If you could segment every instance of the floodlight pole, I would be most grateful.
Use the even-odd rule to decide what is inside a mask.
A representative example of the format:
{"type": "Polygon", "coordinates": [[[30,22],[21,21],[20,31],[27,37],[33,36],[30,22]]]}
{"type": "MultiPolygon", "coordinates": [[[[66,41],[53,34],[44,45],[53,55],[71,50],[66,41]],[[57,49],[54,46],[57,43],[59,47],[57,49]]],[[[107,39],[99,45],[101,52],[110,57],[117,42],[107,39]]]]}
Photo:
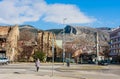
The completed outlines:
{"type": "MultiPolygon", "coordinates": [[[[65,58],[65,29],[63,27],[63,44],[62,42],[63,46],[62,44],[63,52],[63,64],[64,66],[65,58]]],[[[63,25],[65,25],[65,20],[66,22],[67,18],[64,18],[63,21],[63,25]]]]}
{"type": "Polygon", "coordinates": [[[52,33],[53,34],[52,41],[52,76],[54,76],[54,34],[52,33]]]}
{"type": "Polygon", "coordinates": [[[96,64],[98,64],[99,58],[99,46],[98,41],[99,43],[98,36],[98,32],[95,32],[96,45],[96,53],[97,57],[96,64]]]}

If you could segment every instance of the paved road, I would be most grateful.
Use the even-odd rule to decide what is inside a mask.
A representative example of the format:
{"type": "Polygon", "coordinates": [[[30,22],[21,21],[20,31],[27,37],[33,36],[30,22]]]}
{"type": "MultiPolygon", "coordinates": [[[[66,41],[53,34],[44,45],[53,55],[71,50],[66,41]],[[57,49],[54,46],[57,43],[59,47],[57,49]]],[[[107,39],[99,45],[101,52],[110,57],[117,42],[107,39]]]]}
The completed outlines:
{"type": "MultiPolygon", "coordinates": [[[[112,65],[104,66],[88,65],[76,65],[74,64],[69,67],[64,66],[61,64],[56,64],[53,66],[54,68],[53,75],[57,76],[61,76],[70,78],[83,79],[120,79],[120,66],[118,65],[112,65]]],[[[52,75],[52,64],[48,63],[49,64],[41,64],[39,72],[36,72],[36,70],[34,64],[35,63],[16,63],[14,64],[4,65],[0,66],[0,74],[12,74],[10,73],[15,74],[30,74],[43,75],[47,75],[51,76],[52,75]]]]}

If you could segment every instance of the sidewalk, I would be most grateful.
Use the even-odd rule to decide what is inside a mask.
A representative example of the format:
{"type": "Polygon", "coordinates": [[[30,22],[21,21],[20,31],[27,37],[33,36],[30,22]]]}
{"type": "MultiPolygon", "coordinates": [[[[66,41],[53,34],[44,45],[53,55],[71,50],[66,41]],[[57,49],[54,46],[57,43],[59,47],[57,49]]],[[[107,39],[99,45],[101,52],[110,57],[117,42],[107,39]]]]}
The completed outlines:
{"type": "Polygon", "coordinates": [[[93,64],[95,65],[91,65],[87,64],[81,65],[83,64],[76,64],[78,65],[71,64],[70,67],[68,67],[65,65],[58,68],[56,70],[62,71],[66,71],[77,70],[102,70],[100,69],[105,70],[109,69],[109,67],[107,66],[102,66],[93,64]]]}
{"type": "MultiPolygon", "coordinates": [[[[92,64],[70,64],[70,67],[67,67],[66,63],[64,66],[62,63],[54,63],[54,75],[52,78],[51,74],[52,76],[52,66],[51,64],[53,63],[41,63],[40,70],[39,72],[35,72],[34,65],[34,63],[15,63],[17,64],[13,64],[2,66],[1,66],[0,70],[1,74],[0,75],[0,79],[120,79],[120,76],[117,74],[103,72],[110,68],[117,69],[119,70],[119,66],[103,66],[92,64]]],[[[118,72],[119,74],[119,71],[115,72],[117,73],[118,72]]]]}
{"type": "Polygon", "coordinates": [[[42,76],[35,74],[0,74],[0,79],[77,79],[75,78],[69,78],[65,77],[53,76],[54,77],[48,76],[46,75],[42,76]]]}

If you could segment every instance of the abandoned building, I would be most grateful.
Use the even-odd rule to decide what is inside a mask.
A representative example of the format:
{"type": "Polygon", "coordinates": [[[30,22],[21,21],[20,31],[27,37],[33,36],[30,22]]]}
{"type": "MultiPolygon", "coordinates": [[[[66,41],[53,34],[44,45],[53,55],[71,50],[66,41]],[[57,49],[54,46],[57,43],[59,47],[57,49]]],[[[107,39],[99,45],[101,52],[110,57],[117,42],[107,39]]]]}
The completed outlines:
{"type": "Polygon", "coordinates": [[[46,58],[47,56],[46,60],[49,60],[50,57],[51,59],[52,55],[52,47],[54,47],[54,50],[53,48],[54,52],[54,56],[55,60],[63,54],[61,53],[60,53],[62,49],[57,46],[56,42],[56,38],[55,34],[51,32],[47,32],[39,31],[38,34],[37,39],[38,49],[46,53],[46,58]],[[49,59],[47,59],[47,58],[48,58],[49,59]]]}
{"type": "MultiPolygon", "coordinates": [[[[20,32],[21,32],[18,26],[17,25],[15,26],[0,26],[0,57],[6,57],[11,61],[33,61],[34,59],[32,57],[33,53],[34,55],[34,50],[36,49],[41,51],[45,53],[46,55],[46,59],[49,58],[53,57],[52,56],[52,48],[54,44],[54,51],[55,55],[54,53],[55,58],[57,57],[59,53],[57,53],[59,49],[56,44],[56,41],[55,34],[51,33],[52,32],[38,31],[37,34],[36,38],[38,38],[33,40],[30,39],[34,39],[33,38],[25,40],[23,39],[24,40],[20,40],[21,37],[20,32]]],[[[28,33],[32,34],[32,33],[25,31],[27,35],[28,33]]],[[[22,35],[23,33],[26,37],[27,38],[27,37],[22,30],[22,35]]]]}
{"type": "Polygon", "coordinates": [[[19,38],[19,29],[17,25],[13,26],[0,26],[0,57],[7,57],[10,61],[14,61],[16,59],[17,51],[17,42],[19,38]]]}
{"type": "MultiPolygon", "coordinates": [[[[26,30],[25,29],[25,33],[22,31],[21,31],[19,26],[15,25],[16,26],[0,26],[0,58],[2,57],[6,57],[11,61],[34,61],[33,57],[32,57],[34,53],[34,50],[39,50],[46,54],[46,60],[52,58],[52,49],[54,45],[54,55],[55,59],[59,56],[60,58],[61,53],[60,55],[60,50],[61,50],[58,46],[57,48],[56,42],[56,38],[55,34],[54,34],[50,32],[42,31],[38,31],[37,30],[36,35],[35,37],[37,38],[32,38],[35,36],[28,36],[33,34],[29,32],[31,31],[28,32],[28,34],[26,30]],[[24,39],[20,40],[21,36],[22,33],[25,37],[23,37],[21,38],[26,38],[27,40],[24,39]],[[29,39],[28,39],[29,37],[33,37],[29,39]],[[27,35],[24,34],[26,33],[27,35]]],[[[30,29],[32,28],[28,29],[30,30],[30,29]]]]}

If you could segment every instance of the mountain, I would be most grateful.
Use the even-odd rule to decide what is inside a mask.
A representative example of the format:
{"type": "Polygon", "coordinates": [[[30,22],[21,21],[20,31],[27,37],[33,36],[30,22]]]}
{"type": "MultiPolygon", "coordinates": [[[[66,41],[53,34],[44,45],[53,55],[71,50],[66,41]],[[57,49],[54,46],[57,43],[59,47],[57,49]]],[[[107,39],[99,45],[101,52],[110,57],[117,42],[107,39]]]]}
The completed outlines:
{"type": "Polygon", "coordinates": [[[51,29],[49,30],[44,30],[46,31],[55,33],[57,35],[62,32],[63,29],[51,29]]]}
{"type": "Polygon", "coordinates": [[[19,25],[20,35],[20,40],[25,40],[26,41],[31,40],[35,40],[37,35],[38,29],[37,30],[34,26],[28,25],[19,25]]]}
{"type": "MultiPolygon", "coordinates": [[[[63,37],[63,29],[54,29],[46,30],[44,31],[52,32],[56,34],[56,39],[61,40],[62,40],[64,36],[66,42],[76,42],[76,41],[80,44],[84,43],[83,42],[83,40],[86,44],[91,45],[95,45],[95,39],[96,41],[95,36],[95,32],[97,32],[99,37],[99,41],[100,45],[107,45],[108,42],[110,38],[109,37],[109,31],[112,29],[105,27],[99,28],[95,28],[83,26],[75,26],[67,25],[64,29],[65,34],[63,37]]],[[[26,31],[24,32],[29,31],[33,33],[36,34],[38,30],[32,26],[28,25],[22,25],[20,26],[20,30],[21,32],[26,31]]]]}
{"type": "MultiPolygon", "coordinates": [[[[65,35],[63,36],[63,30],[59,30],[59,31],[56,35],[56,39],[62,40],[63,38],[62,37],[64,37],[65,41],[68,42],[73,42],[77,41],[78,43],[82,45],[83,42],[87,44],[88,45],[95,45],[95,39],[96,41],[95,34],[97,32],[99,37],[99,41],[100,45],[107,45],[110,38],[109,37],[109,33],[107,33],[111,30],[109,28],[109,31],[106,31],[102,29],[88,27],[80,26],[72,26],[68,25],[64,28],[65,30],[65,35]]],[[[56,31],[58,30],[52,30],[52,32],[56,31]]]]}
{"type": "Polygon", "coordinates": [[[107,27],[100,27],[96,29],[105,30],[111,30],[111,28],[107,27]]]}
{"type": "Polygon", "coordinates": [[[27,30],[31,31],[29,32],[37,33],[38,29],[37,30],[34,26],[28,25],[20,25],[19,28],[20,31],[27,30]]]}
{"type": "Polygon", "coordinates": [[[28,28],[26,27],[30,28],[34,28],[34,26],[28,25],[19,25],[20,28],[26,28],[24,27],[28,28]]]}
{"type": "Polygon", "coordinates": [[[101,30],[106,32],[110,32],[112,29],[113,28],[105,27],[99,27],[101,28],[97,28],[95,29],[101,30]]]}

